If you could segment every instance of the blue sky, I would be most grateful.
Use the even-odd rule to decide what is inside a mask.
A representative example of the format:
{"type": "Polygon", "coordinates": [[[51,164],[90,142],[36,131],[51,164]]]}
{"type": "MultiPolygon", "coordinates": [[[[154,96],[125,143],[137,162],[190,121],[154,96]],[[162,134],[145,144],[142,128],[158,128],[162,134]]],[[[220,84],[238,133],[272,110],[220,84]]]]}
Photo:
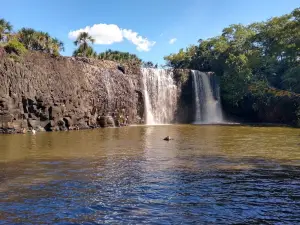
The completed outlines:
{"type": "Polygon", "coordinates": [[[97,44],[93,47],[99,52],[110,48],[114,50],[127,51],[136,54],[144,60],[163,64],[163,56],[170,54],[197,42],[200,38],[204,39],[219,35],[224,27],[234,23],[248,24],[252,22],[265,20],[271,17],[285,14],[300,6],[300,0],[204,0],[150,0],[146,1],[140,0],[88,0],[84,1],[74,0],[53,0],[49,1],[37,0],[0,0],[1,9],[0,16],[11,22],[16,30],[22,27],[29,27],[47,32],[63,41],[66,49],[63,55],[71,55],[75,47],[72,41],[72,34],[76,36],[76,31],[90,26],[89,31],[96,35],[97,44]],[[171,39],[173,43],[169,44],[171,39]],[[103,24],[95,26],[95,24],[103,24]]]}

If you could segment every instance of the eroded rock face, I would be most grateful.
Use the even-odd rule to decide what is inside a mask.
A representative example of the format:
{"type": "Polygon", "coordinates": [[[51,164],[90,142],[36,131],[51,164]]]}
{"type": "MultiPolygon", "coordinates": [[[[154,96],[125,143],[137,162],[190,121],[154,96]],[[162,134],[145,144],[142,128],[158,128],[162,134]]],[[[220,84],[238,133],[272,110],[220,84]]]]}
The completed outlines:
{"type": "Polygon", "coordinates": [[[31,52],[21,59],[20,62],[16,62],[4,55],[0,59],[0,132],[10,131],[17,132],[24,128],[44,129],[50,131],[91,128],[100,126],[98,117],[103,116],[109,116],[114,113],[128,116],[128,124],[139,123],[143,117],[143,97],[140,96],[142,92],[139,70],[133,66],[127,66],[122,65],[123,71],[120,70],[120,65],[113,62],[88,59],[84,58],[62,57],[53,57],[48,55],[35,52],[31,52]]]}
{"type": "Polygon", "coordinates": [[[192,123],[194,120],[194,112],[195,110],[194,105],[193,81],[192,82],[191,72],[190,70],[180,69],[176,69],[178,70],[174,70],[174,78],[177,88],[177,96],[178,94],[177,103],[177,109],[176,109],[174,122],[179,123],[192,123]]]}

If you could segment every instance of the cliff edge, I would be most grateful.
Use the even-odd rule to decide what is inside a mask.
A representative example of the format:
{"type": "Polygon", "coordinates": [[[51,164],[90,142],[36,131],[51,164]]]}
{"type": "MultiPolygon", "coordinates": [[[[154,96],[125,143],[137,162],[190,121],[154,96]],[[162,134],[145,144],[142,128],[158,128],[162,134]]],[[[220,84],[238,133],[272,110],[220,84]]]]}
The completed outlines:
{"type": "Polygon", "coordinates": [[[143,101],[140,78],[141,76],[139,67],[134,65],[121,65],[115,62],[83,58],[65,57],[55,57],[50,55],[37,52],[29,52],[24,56],[17,58],[12,58],[2,50],[0,56],[0,132],[9,133],[19,132],[24,128],[44,129],[48,131],[74,129],[80,129],[101,126],[101,117],[108,116],[126,118],[126,123],[141,123],[143,118],[143,101]]]}

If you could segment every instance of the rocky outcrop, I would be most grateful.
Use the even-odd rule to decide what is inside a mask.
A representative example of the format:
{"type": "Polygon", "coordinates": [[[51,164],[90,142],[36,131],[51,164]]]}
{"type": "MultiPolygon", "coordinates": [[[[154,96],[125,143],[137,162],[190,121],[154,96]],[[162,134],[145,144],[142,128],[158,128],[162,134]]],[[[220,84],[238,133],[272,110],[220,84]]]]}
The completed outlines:
{"type": "Polygon", "coordinates": [[[0,54],[0,132],[17,132],[25,128],[31,128],[49,131],[91,128],[100,126],[100,116],[113,116],[116,120],[121,116],[126,118],[128,124],[135,123],[140,123],[143,117],[143,100],[141,88],[140,73],[139,67],[134,65],[120,65],[114,62],[83,58],[63,57],[54,57],[50,55],[35,52],[31,52],[17,60],[9,58],[7,54],[0,54]]]}
{"type": "Polygon", "coordinates": [[[193,83],[190,70],[181,69],[177,69],[173,71],[174,75],[174,80],[177,86],[177,91],[178,95],[177,102],[177,108],[175,114],[175,121],[173,122],[180,123],[192,123],[194,119],[194,110],[195,112],[194,104],[193,83]]]}

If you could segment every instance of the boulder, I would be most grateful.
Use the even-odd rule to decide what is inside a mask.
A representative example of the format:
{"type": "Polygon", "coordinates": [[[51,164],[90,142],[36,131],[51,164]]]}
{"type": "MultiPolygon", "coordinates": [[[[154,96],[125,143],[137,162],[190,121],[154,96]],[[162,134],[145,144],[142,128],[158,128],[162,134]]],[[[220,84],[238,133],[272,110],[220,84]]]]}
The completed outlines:
{"type": "Polygon", "coordinates": [[[39,126],[41,126],[41,124],[39,120],[32,119],[28,119],[28,126],[34,129],[35,129],[39,126]]]}
{"type": "Polygon", "coordinates": [[[62,113],[62,111],[61,107],[57,106],[53,106],[49,108],[49,115],[51,120],[57,120],[61,117],[62,113]]]}
{"type": "Polygon", "coordinates": [[[101,127],[113,127],[115,126],[113,118],[110,116],[101,116],[98,118],[98,122],[100,126],[101,127]]]}
{"type": "Polygon", "coordinates": [[[45,128],[41,127],[42,126],[37,126],[36,129],[36,131],[41,132],[45,132],[46,131],[45,128]]]}
{"type": "Polygon", "coordinates": [[[59,119],[57,123],[57,125],[59,128],[59,130],[64,131],[68,129],[66,126],[66,124],[64,120],[63,119],[59,119]]]}
{"type": "Polygon", "coordinates": [[[65,126],[68,128],[72,126],[73,126],[74,122],[73,124],[73,120],[69,117],[64,117],[63,119],[65,123],[65,126]]]}

